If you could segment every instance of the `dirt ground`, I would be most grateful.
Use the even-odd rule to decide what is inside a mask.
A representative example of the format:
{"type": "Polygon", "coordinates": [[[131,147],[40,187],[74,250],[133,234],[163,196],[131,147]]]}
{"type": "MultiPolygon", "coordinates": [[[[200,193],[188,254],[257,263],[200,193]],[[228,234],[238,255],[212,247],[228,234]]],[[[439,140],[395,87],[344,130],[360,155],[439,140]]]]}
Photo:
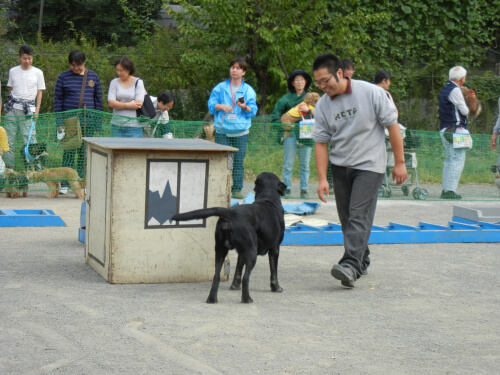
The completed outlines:
{"type": "MultiPolygon", "coordinates": [[[[500,272],[495,261],[500,248],[498,243],[372,245],[372,263],[368,275],[358,280],[354,289],[346,290],[330,276],[330,268],[342,257],[342,246],[283,246],[279,263],[279,280],[285,292],[278,294],[270,292],[268,260],[260,257],[251,278],[250,291],[255,302],[249,305],[240,303],[240,291],[229,291],[229,282],[221,283],[218,305],[205,304],[211,283],[110,285],[84,262],[84,245],[78,241],[81,202],[69,196],[47,199],[42,192],[36,192],[16,200],[0,196],[0,209],[51,209],[66,222],[67,227],[0,228],[1,267],[0,272],[0,374],[340,374],[495,374],[500,372],[500,272]]],[[[386,225],[391,222],[415,225],[420,221],[444,225],[451,220],[453,207],[458,202],[404,200],[379,201],[375,224],[386,225]]],[[[322,205],[314,216],[338,223],[334,201],[322,205]]],[[[466,207],[500,207],[498,202],[459,202],[466,207]]],[[[232,272],[237,257],[231,252],[232,272]]]]}

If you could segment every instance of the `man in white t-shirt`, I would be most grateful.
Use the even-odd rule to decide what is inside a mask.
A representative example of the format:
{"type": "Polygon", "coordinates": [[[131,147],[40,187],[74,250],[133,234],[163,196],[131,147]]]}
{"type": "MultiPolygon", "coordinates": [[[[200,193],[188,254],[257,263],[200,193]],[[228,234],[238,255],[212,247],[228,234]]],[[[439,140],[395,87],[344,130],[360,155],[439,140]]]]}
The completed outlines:
{"type": "MultiPolygon", "coordinates": [[[[32,47],[26,45],[22,45],[19,50],[20,65],[10,69],[8,81],[9,92],[8,101],[4,104],[5,116],[24,116],[12,121],[6,121],[10,119],[5,119],[4,127],[7,133],[10,151],[5,154],[4,160],[7,167],[13,169],[15,162],[15,143],[18,131],[21,135],[24,145],[28,143],[31,124],[34,116],[39,114],[43,90],[45,90],[45,83],[43,73],[40,69],[32,66],[33,58],[33,51],[32,47]]],[[[35,139],[36,132],[33,128],[32,138],[35,139]]]]}

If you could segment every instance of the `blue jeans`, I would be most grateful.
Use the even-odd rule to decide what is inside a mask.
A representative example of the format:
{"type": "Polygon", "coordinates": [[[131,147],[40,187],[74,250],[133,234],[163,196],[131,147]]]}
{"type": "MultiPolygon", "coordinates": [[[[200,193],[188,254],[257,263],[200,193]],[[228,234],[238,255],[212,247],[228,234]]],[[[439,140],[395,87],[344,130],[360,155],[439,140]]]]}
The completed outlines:
{"type": "Polygon", "coordinates": [[[357,275],[358,279],[361,275],[362,270],[368,268],[370,263],[368,241],[370,235],[375,213],[379,189],[385,174],[333,165],[331,167],[334,186],[334,190],[337,209],[344,237],[344,245],[345,251],[343,256],[339,262],[339,264],[350,267],[357,275]]]}
{"type": "Polygon", "coordinates": [[[234,137],[228,137],[224,134],[215,132],[215,142],[218,144],[234,147],[239,149],[233,153],[233,170],[232,174],[233,180],[233,184],[231,190],[232,192],[241,191],[243,187],[243,181],[244,169],[243,164],[246,152],[247,143],[248,139],[248,134],[242,136],[234,137]]]}
{"type": "Polygon", "coordinates": [[[463,168],[465,163],[466,149],[454,149],[453,144],[447,141],[444,136],[444,132],[440,132],[440,136],[445,150],[445,158],[443,166],[442,175],[442,186],[444,191],[451,191],[456,192],[463,168]]]}
{"type": "Polygon", "coordinates": [[[312,147],[306,146],[302,144],[297,144],[296,136],[290,136],[285,139],[283,143],[284,147],[283,181],[290,191],[292,187],[292,176],[295,159],[298,150],[300,178],[300,190],[308,190],[309,166],[312,147]]]}
{"type": "Polygon", "coordinates": [[[139,138],[143,138],[143,130],[142,128],[132,127],[124,127],[112,125],[111,132],[111,137],[120,137],[139,138]]]}
{"type": "MultiPolygon", "coordinates": [[[[7,168],[14,169],[15,165],[15,151],[16,153],[15,144],[16,139],[18,132],[21,136],[22,140],[22,147],[24,148],[27,143],[32,122],[32,116],[28,116],[24,115],[24,111],[12,107],[12,110],[5,114],[4,120],[0,125],[3,126],[7,134],[8,142],[10,150],[4,153],[3,159],[7,168]],[[8,118],[15,115],[15,119],[8,118]]],[[[32,137],[33,141],[36,142],[36,126],[33,130],[32,137]]]]}

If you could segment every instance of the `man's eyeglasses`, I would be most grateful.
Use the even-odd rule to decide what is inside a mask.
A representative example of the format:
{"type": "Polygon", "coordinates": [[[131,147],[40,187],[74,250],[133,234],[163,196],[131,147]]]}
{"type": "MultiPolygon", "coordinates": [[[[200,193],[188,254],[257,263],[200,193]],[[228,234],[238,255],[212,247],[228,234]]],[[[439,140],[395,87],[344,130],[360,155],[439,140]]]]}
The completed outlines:
{"type": "Polygon", "coordinates": [[[327,84],[330,79],[335,75],[333,73],[328,79],[324,79],[320,81],[316,81],[314,82],[315,86],[320,87],[327,84]]]}

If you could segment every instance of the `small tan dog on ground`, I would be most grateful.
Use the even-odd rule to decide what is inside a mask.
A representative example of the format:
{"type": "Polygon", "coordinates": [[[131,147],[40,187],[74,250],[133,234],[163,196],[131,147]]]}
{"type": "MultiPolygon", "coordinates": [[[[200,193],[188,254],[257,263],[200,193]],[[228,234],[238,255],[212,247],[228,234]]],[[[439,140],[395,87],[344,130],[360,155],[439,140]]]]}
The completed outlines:
{"type": "Polygon", "coordinates": [[[76,198],[80,199],[84,199],[85,194],[83,189],[85,185],[85,182],[78,175],[77,171],[71,168],[65,167],[61,167],[59,168],[51,168],[38,172],[34,171],[29,173],[29,177],[30,183],[43,182],[48,185],[49,191],[48,198],[55,198],[59,195],[60,182],[67,180],[70,186],[70,188],[75,194],[76,198]]]}
{"type": "Polygon", "coordinates": [[[28,187],[28,179],[25,175],[8,168],[5,169],[6,184],[7,186],[3,189],[7,197],[15,199],[21,196],[23,197],[27,197],[28,187]]]}

